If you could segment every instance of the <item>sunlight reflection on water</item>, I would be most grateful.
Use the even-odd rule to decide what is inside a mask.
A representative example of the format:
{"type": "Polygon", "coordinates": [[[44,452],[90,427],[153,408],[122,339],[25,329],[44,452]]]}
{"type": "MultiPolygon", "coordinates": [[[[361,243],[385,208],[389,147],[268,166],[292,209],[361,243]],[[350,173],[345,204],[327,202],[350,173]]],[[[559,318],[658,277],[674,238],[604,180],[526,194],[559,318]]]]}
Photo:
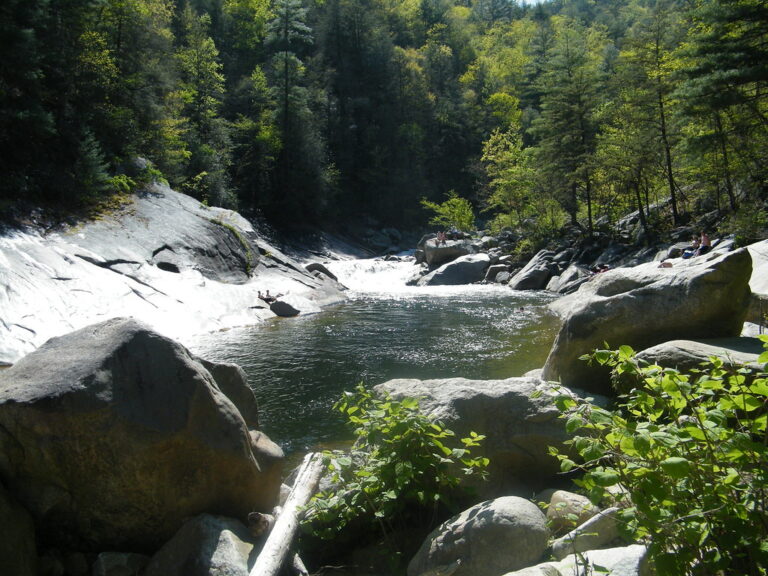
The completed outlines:
{"type": "Polygon", "coordinates": [[[371,386],[393,378],[442,378],[459,376],[468,378],[487,379],[512,377],[542,366],[554,337],[557,323],[545,307],[554,296],[540,292],[517,292],[496,284],[430,288],[404,286],[404,279],[414,272],[412,264],[364,260],[332,264],[328,266],[350,290],[350,300],[318,314],[271,321],[261,325],[200,336],[190,346],[193,352],[209,360],[235,362],[244,368],[259,401],[262,429],[289,453],[305,451],[347,437],[342,422],[331,408],[344,390],[349,390],[361,381],[371,386]]]}

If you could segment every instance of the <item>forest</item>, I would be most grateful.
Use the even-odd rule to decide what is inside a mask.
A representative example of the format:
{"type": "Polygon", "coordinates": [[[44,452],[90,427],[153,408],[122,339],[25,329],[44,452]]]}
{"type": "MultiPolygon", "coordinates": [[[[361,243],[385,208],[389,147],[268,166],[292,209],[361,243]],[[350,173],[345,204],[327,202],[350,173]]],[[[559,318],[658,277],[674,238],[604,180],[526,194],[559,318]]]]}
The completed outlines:
{"type": "Polygon", "coordinates": [[[469,201],[482,224],[498,229],[511,225],[541,236],[573,224],[589,232],[638,208],[644,225],[660,227],[684,223],[691,212],[719,211],[731,214],[732,227],[748,232],[765,227],[768,174],[768,4],[760,0],[551,0],[529,6],[513,0],[4,0],[0,9],[0,213],[21,205],[82,206],[133,191],[155,178],[210,205],[227,207],[280,224],[333,225],[353,219],[403,227],[425,223],[424,203],[459,197],[469,201]]]}

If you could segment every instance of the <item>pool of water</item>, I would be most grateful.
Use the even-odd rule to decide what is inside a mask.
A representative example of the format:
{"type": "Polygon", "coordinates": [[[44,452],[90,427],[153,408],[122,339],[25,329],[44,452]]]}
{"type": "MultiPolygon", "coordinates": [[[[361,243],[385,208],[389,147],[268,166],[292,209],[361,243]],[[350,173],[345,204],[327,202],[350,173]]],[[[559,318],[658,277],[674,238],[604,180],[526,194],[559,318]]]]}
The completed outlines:
{"type": "Polygon", "coordinates": [[[189,346],[193,352],[209,360],[235,362],[245,370],[259,402],[262,429],[289,454],[330,446],[349,437],[343,422],[332,408],[344,390],[352,390],[360,381],[369,387],[393,378],[437,378],[458,377],[492,379],[516,376],[542,366],[555,335],[557,323],[545,306],[553,297],[547,293],[514,291],[498,285],[427,288],[405,287],[404,278],[413,271],[412,264],[357,261],[336,264],[331,268],[350,289],[350,300],[314,315],[275,319],[262,325],[200,336],[189,346]]]}

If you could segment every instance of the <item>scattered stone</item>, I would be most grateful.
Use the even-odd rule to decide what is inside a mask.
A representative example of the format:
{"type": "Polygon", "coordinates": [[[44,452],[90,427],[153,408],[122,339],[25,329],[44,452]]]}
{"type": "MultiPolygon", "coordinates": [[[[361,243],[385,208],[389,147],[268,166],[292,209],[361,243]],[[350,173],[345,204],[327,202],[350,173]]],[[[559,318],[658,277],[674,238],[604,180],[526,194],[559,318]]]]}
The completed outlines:
{"type": "Polygon", "coordinates": [[[256,561],[254,556],[250,562],[254,546],[249,530],[239,521],[225,517],[202,514],[185,523],[181,528],[151,559],[141,576],[249,576],[249,565],[256,561]]]}
{"type": "Polygon", "coordinates": [[[544,515],[533,503],[522,498],[510,496],[484,502],[470,508],[445,522],[430,534],[409,564],[407,572],[408,576],[419,576],[432,570],[451,568],[453,576],[495,576],[530,565],[540,560],[547,548],[549,533],[544,515]]]}

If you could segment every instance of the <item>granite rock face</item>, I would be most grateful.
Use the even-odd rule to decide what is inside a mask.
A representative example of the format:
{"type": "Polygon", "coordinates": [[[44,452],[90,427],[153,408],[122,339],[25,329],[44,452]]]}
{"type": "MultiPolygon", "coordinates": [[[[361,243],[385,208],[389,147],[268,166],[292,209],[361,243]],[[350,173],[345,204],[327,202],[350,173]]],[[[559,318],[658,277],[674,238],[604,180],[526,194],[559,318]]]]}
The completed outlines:
{"type": "Polygon", "coordinates": [[[597,274],[576,292],[551,304],[552,309],[563,317],[563,323],[543,370],[542,377],[567,385],[610,394],[609,372],[601,367],[590,366],[579,357],[607,344],[614,349],[625,344],[639,350],[673,339],[702,339],[735,336],[740,334],[750,300],[751,257],[746,248],[723,254],[708,254],[665,268],[653,263],[597,274]]]}
{"type": "Polygon", "coordinates": [[[236,212],[205,206],[191,197],[155,184],[122,207],[93,221],[54,231],[34,227],[2,232],[0,245],[0,365],[10,365],[48,340],[111,317],[137,317],[164,335],[183,341],[191,335],[260,322],[275,315],[258,298],[258,291],[289,294],[297,298],[296,306],[304,314],[319,311],[322,306],[344,300],[343,287],[328,275],[311,272],[260,237],[251,224],[236,212]]]}
{"type": "Polygon", "coordinates": [[[251,510],[271,510],[279,495],[282,454],[278,447],[250,426],[207,369],[183,347],[133,320],[114,319],[51,340],[7,370],[0,372],[0,479],[33,516],[39,540],[48,545],[92,550],[156,548],[174,534],[186,518],[205,512],[245,519],[251,510]]]}

